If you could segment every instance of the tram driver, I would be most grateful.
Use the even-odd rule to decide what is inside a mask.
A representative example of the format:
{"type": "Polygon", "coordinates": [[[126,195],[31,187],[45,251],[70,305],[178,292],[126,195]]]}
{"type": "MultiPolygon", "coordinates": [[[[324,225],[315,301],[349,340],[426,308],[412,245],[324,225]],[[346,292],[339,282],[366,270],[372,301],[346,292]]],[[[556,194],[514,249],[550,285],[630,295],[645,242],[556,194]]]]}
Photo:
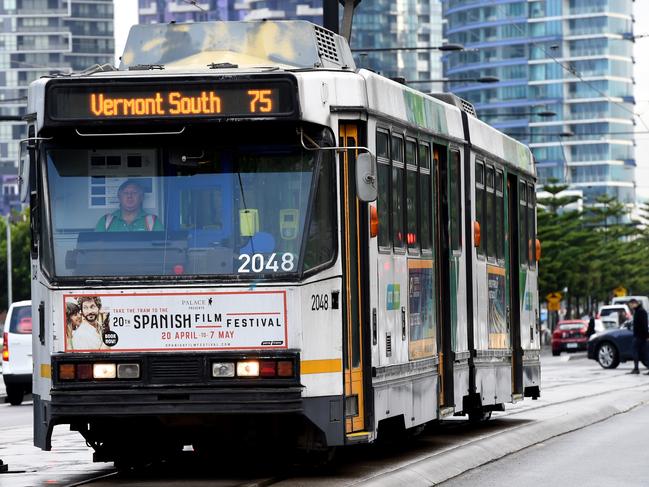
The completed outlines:
{"type": "Polygon", "coordinates": [[[156,215],[145,212],[142,207],[144,198],[145,191],[140,181],[133,179],[128,179],[120,185],[117,192],[117,196],[119,201],[119,209],[100,218],[95,228],[96,231],[105,232],[144,231],[163,231],[163,226],[156,215]]]}

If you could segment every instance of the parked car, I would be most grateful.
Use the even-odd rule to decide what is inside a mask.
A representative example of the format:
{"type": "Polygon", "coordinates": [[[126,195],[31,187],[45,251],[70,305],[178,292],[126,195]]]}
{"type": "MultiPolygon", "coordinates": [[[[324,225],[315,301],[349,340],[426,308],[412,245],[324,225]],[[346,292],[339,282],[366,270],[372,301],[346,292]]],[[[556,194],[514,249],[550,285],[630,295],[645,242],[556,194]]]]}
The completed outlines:
{"type": "MultiPolygon", "coordinates": [[[[589,320],[575,319],[577,320],[567,320],[559,321],[552,335],[551,343],[553,356],[558,356],[563,351],[569,352],[586,350],[588,339],[587,332],[589,320]]],[[[604,320],[595,319],[595,333],[599,333],[613,327],[617,328],[617,320],[612,317],[604,320]]]]}
{"type": "Polygon", "coordinates": [[[623,304],[628,305],[628,302],[632,299],[634,299],[641,303],[645,310],[649,310],[649,297],[645,296],[625,296],[623,297],[614,297],[611,302],[612,305],[616,305],[623,304]]]}
{"type": "MultiPolygon", "coordinates": [[[[622,362],[633,360],[632,343],[633,334],[632,327],[632,320],[627,320],[620,328],[609,329],[591,336],[587,346],[588,354],[588,358],[595,360],[605,369],[614,369],[622,362]]],[[[646,356],[642,358],[642,362],[646,367],[649,363],[646,356]]]]}
{"type": "Polygon", "coordinates": [[[33,365],[32,358],[32,342],[31,338],[32,326],[32,314],[31,301],[20,301],[12,304],[9,309],[5,320],[3,336],[2,353],[2,373],[9,402],[13,405],[21,404],[26,393],[31,393],[33,365]]]}
{"type": "Polygon", "coordinates": [[[551,340],[552,354],[557,357],[563,351],[569,351],[586,350],[587,342],[587,338],[586,334],[588,325],[588,321],[582,320],[564,320],[558,322],[557,326],[553,332],[551,340]]]}
{"type": "Polygon", "coordinates": [[[611,305],[607,305],[601,306],[598,312],[597,317],[599,319],[603,319],[607,317],[613,316],[618,318],[618,323],[620,324],[627,320],[633,318],[629,307],[625,304],[613,304],[611,305]],[[620,314],[622,314],[622,318],[620,318],[620,314]]]}

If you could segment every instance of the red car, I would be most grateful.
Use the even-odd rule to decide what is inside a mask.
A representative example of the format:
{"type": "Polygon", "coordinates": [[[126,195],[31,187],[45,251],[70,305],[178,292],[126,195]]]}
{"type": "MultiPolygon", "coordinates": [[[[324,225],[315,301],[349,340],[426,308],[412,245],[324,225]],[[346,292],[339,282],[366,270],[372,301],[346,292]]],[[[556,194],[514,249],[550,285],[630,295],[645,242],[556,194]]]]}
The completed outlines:
{"type": "Polygon", "coordinates": [[[558,356],[563,351],[572,352],[570,351],[587,350],[588,338],[586,334],[588,325],[588,321],[582,320],[565,320],[559,322],[556,328],[552,334],[551,343],[553,356],[558,356]]]}

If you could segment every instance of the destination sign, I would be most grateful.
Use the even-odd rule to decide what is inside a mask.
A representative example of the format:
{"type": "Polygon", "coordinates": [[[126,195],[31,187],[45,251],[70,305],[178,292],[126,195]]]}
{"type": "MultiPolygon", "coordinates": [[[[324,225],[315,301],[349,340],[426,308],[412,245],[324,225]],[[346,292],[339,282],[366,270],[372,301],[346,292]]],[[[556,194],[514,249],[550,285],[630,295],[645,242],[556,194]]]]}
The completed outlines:
{"type": "Polygon", "coordinates": [[[228,117],[239,117],[290,116],[296,113],[295,87],[288,79],[279,80],[252,82],[248,81],[240,82],[204,81],[200,82],[178,82],[170,79],[163,85],[158,83],[98,84],[71,85],[63,84],[52,86],[47,92],[48,119],[59,121],[70,120],[115,120],[161,118],[228,117]]]}

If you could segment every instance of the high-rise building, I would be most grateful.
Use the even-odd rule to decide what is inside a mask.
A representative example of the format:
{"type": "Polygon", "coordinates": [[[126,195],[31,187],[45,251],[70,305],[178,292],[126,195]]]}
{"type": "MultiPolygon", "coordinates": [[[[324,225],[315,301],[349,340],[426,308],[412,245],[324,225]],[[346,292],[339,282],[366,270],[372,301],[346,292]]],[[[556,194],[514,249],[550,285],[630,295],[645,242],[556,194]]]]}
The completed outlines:
{"type": "Polygon", "coordinates": [[[608,194],[627,204],[635,204],[634,110],[633,83],[633,0],[528,0],[501,2],[478,0],[442,0],[446,26],[445,35],[448,42],[464,44],[466,50],[445,57],[445,75],[450,78],[498,77],[500,81],[494,84],[463,82],[449,83],[450,90],[473,103],[480,118],[529,145],[534,153],[541,185],[553,178],[570,184],[572,188],[583,192],[586,204],[593,204],[598,195],[608,194]]]}
{"type": "Polygon", "coordinates": [[[198,0],[194,3],[183,0],[138,0],[138,5],[139,23],[145,24],[154,23],[165,23],[173,21],[178,22],[194,22],[216,20],[228,20],[230,15],[229,12],[229,7],[233,2],[230,0],[198,0]]]}
{"type": "MultiPolygon", "coordinates": [[[[442,21],[440,0],[363,0],[355,10],[351,43],[352,49],[365,48],[427,47],[442,45],[442,21]]],[[[178,21],[179,22],[215,20],[250,20],[273,19],[307,20],[322,25],[323,0],[203,0],[193,4],[184,0],[139,0],[139,15],[141,23],[178,21]]],[[[408,82],[442,78],[441,54],[438,50],[421,50],[356,53],[357,66],[369,68],[389,77],[404,77],[408,82]]],[[[414,87],[426,91],[442,89],[440,83],[413,83],[414,87]]]]}
{"type": "MultiPolygon", "coordinates": [[[[96,64],[112,63],[114,59],[113,0],[4,0],[0,5],[0,116],[20,116],[26,113],[27,89],[30,82],[42,76],[60,72],[79,71],[96,64]]],[[[26,137],[26,125],[19,121],[0,121],[0,174],[15,173],[19,156],[18,140],[26,137]]]]}
{"type": "Polygon", "coordinates": [[[367,48],[422,48],[394,51],[355,53],[358,66],[371,69],[389,77],[402,77],[415,88],[424,91],[441,91],[442,85],[437,82],[416,83],[422,80],[438,80],[442,78],[441,51],[426,48],[439,47],[442,43],[442,27],[441,4],[438,0],[365,0],[359,4],[356,11],[351,45],[352,49],[367,48]]]}
{"type": "Polygon", "coordinates": [[[306,20],[318,23],[322,23],[322,0],[198,0],[194,3],[184,0],[139,0],[139,23],[188,22],[223,20],[242,20],[281,19],[306,20]]]}

